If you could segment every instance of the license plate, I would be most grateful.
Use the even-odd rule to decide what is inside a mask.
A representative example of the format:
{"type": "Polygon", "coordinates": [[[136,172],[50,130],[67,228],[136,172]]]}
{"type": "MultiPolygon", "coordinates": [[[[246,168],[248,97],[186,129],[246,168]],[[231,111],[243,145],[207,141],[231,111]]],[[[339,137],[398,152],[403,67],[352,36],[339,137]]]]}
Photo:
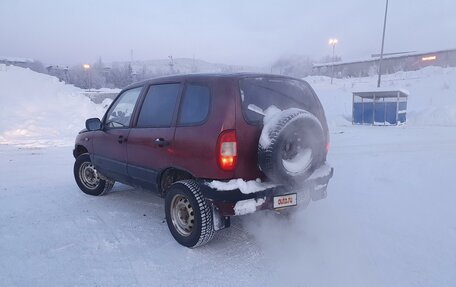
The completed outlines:
{"type": "Polygon", "coordinates": [[[275,196],[273,199],[273,207],[274,209],[286,207],[293,206],[297,205],[297,194],[295,193],[291,194],[283,195],[279,196],[275,196]]]}

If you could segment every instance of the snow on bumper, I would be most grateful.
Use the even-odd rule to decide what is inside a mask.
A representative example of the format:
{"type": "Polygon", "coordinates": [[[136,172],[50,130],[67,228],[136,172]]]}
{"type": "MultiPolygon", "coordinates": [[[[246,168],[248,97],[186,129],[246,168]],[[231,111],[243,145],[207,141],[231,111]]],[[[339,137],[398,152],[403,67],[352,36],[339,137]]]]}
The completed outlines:
{"type": "Polygon", "coordinates": [[[242,215],[252,213],[254,212],[265,203],[266,199],[264,198],[258,198],[256,199],[250,199],[239,201],[235,204],[234,209],[235,216],[236,215],[242,215]]]}
{"type": "Polygon", "coordinates": [[[326,191],[328,183],[333,174],[333,168],[325,164],[319,168],[298,188],[292,188],[281,185],[276,185],[258,180],[246,181],[239,179],[231,180],[227,182],[215,181],[206,181],[201,183],[201,188],[203,193],[206,198],[223,216],[242,215],[255,212],[259,210],[274,209],[273,203],[274,197],[293,193],[297,193],[298,201],[298,205],[306,205],[311,200],[315,201],[325,198],[327,195],[326,191]]]}

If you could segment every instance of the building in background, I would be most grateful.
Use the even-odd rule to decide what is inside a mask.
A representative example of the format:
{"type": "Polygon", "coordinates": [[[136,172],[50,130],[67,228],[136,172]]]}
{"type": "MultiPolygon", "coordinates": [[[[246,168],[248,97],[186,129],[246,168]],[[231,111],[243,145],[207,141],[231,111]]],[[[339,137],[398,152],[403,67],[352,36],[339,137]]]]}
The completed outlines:
{"type": "MultiPolygon", "coordinates": [[[[414,71],[429,66],[454,67],[456,66],[456,49],[451,49],[447,50],[443,50],[427,52],[407,52],[384,54],[382,65],[382,74],[389,74],[401,71],[414,71]]],[[[350,61],[344,61],[319,64],[313,64],[313,75],[320,75],[331,76],[333,65],[334,67],[334,75],[336,78],[357,77],[369,76],[377,74],[378,72],[379,55],[372,55],[372,58],[350,61]]]]}
{"type": "Polygon", "coordinates": [[[51,65],[46,67],[47,73],[49,75],[57,77],[60,81],[69,82],[69,70],[68,66],[60,65],[51,65]]]}
{"type": "Polygon", "coordinates": [[[12,65],[26,68],[30,68],[34,66],[35,64],[35,59],[16,57],[1,57],[0,55],[0,64],[12,65]]]}

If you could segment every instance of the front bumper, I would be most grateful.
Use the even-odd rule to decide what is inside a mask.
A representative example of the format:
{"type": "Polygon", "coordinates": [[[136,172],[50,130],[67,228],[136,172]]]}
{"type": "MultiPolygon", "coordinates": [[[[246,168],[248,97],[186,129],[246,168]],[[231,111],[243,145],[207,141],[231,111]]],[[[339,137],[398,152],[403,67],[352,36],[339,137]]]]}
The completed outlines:
{"type": "Polygon", "coordinates": [[[200,188],[207,201],[211,203],[221,216],[227,216],[242,215],[254,212],[260,210],[270,210],[274,209],[273,201],[275,196],[285,195],[293,193],[297,193],[297,205],[307,205],[310,200],[316,201],[325,198],[327,195],[326,191],[329,181],[332,177],[334,172],[333,168],[325,164],[319,168],[298,188],[293,188],[283,185],[279,185],[256,192],[245,194],[240,189],[224,190],[219,190],[209,186],[209,181],[200,181],[200,188]]]}

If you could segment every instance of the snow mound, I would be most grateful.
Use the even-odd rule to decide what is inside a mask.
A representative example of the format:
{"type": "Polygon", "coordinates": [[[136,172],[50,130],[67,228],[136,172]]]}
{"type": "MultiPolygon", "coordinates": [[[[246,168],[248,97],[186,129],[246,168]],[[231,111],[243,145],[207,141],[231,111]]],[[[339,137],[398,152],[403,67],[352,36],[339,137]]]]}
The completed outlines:
{"type": "MultiPolygon", "coordinates": [[[[400,72],[382,76],[381,90],[406,90],[409,95],[408,99],[407,116],[407,125],[418,126],[456,126],[456,68],[428,67],[416,71],[400,72]]],[[[330,78],[322,76],[312,76],[304,79],[314,88],[324,107],[328,122],[330,126],[339,126],[351,124],[352,114],[352,92],[357,91],[377,90],[376,86],[377,82],[377,75],[367,77],[352,78],[340,79],[334,79],[332,86],[330,83],[330,78]]]]}
{"type": "Polygon", "coordinates": [[[57,78],[15,66],[0,65],[0,144],[12,144],[38,147],[45,146],[61,146],[72,145],[77,134],[84,126],[85,119],[92,117],[101,117],[109,103],[106,101],[99,105],[94,104],[90,99],[82,94],[83,90],[59,81],[57,78]]]}

